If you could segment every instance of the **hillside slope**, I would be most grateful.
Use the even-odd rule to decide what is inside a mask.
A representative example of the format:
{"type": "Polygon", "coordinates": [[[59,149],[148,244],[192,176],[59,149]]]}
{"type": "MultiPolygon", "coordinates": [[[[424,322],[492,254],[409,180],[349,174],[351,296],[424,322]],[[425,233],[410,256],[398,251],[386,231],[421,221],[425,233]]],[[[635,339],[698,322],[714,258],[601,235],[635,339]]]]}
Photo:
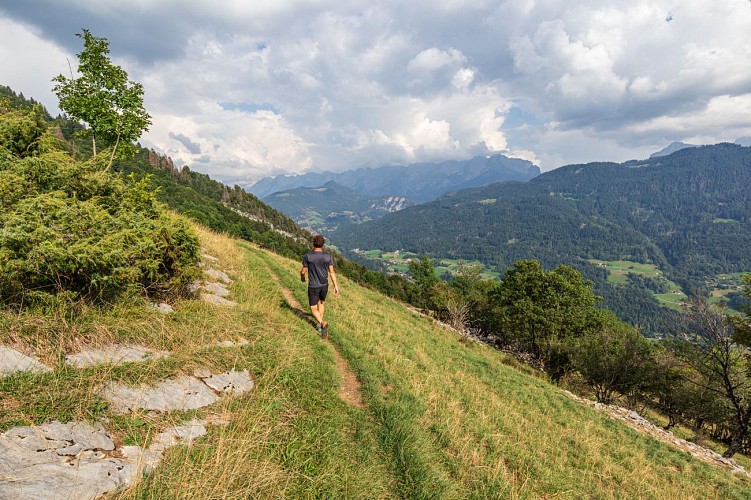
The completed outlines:
{"type": "Polygon", "coordinates": [[[479,343],[460,344],[457,334],[415,314],[394,301],[341,278],[342,296],[328,300],[331,329],[330,342],[319,339],[304,314],[285,298],[286,293],[305,305],[305,289],[297,277],[299,263],[199,228],[206,264],[223,270],[235,280],[229,287],[234,308],[193,300],[174,303],[175,313],[164,315],[142,303],[121,304],[109,311],[83,310],[79,315],[47,318],[32,314],[0,314],[5,344],[35,355],[54,370],[44,373],[22,373],[0,378],[0,432],[16,426],[54,421],[105,421],[117,444],[146,444],[172,423],[191,418],[206,420],[207,435],[169,451],[160,465],[143,480],[116,496],[120,498],[148,498],[169,490],[174,497],[268,497],[469,498],[473,497],[748,498],[751,482],[642,435],[571,398],[507,356],[479,343]],[[248,370],[256,384],[252,392],[194,410],[162,412],[139,410],[119,415],[99,394],[109,380],[135,386],[200,371],[248,370]],[[138,343],[169,355],[119,366],[103,365],[79,369],[59,364],[66,354],[111,343],[138,343]],[[337,364],[337,351],[357,377],[362,405],[348,403],[339,395],[344,380],[337,364]]]}
{"type": "Polygon", "coordinates": [[[751,255],[746,250],[751,244],[751,199],[747,187],[751,182],[751,149],[731,144],[682,149],[670,155],[637,162],[570,165],[545,173],[526,183],[502,183],[446,195],[436,201],[384,216],[380,220],[346,228],[336,233],[336,240],[346,248],[403,250],[435,256],[474,259],[499,266],[501,271],[518,259],[536,259],[548,265],[575,263],[581,259],[626,260],[657,264],[669,275],[697,287],[702,276],[725,272],[745,272],[751,269],[751,255]]]}
{"type": "Polygon", "coordinates": [[[402,196],[370,196],[360,194],[333,181],[329,181],[322,186],[313,188],[300,187],[274,193],[265,197],[263,201],[275,209],[289,216],[302,227],[309,227],[314,231],[321,234],[327,234],[344,225],[361,223],[368,220],[380,218],[385,214],[401,210],[417,203],[402,196]]]}

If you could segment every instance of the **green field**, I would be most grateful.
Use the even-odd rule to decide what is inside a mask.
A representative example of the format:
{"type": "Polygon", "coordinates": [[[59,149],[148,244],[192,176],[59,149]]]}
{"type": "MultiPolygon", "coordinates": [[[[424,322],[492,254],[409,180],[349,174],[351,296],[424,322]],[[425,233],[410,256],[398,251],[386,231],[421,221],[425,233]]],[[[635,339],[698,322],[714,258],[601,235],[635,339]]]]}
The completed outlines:
{"type": "Polygon", "coordinates": [[[654,296],[663,306],[673,309],[680,310],[682,304],[687,297],[678,284],[665,278],[662,272],[655,265],[622,260],[616,261],[610,261],[590,260],[589,262],[597,266],[606,268],[608,272],[608,282],[615,284],[626,284],[628,281],[628,275],[631,274],[639,275],[657,280],[662,280],[668,285],[669,289],[667,293],[655,293],[654,296]]]}
{"type": "MultiPolygon", "coordinates": [[[[385,252],[379,249],[373,249],[371,250],[361,250],[357,253],[370,259],[382,262],[387,266],[387,270],[392,273],[407,274],[409,273],[408,265],[409,261],[420,258],[418,254],[404,251],[385,252]]],[[[464,259],[434,259],[436,275],[440,277],[447,273],[455,275],[462,271],[462,267],[473,266],[478,266],[481,270],[480,276],[484,279],[500,279],[500,273],[487,267],[478,261],[472,261],[464,259]]]]}

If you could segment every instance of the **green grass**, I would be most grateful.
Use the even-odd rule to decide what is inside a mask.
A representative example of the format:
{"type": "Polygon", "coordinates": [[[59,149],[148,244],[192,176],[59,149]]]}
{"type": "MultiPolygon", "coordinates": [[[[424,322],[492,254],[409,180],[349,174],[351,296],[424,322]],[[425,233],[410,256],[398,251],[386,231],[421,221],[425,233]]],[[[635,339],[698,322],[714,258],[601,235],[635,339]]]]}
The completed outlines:
{"type": "MultiPolygon", "coordinates": [[[[365,400],[377,424],[381,449],[387,454],[399,496],[410,498],[537,498],[544,497],[585,498],[742,498],[751,493],[751,483],[693,459],[572,400],[547,382],[515,368],[506,356],[478,343],[462,344],[455,333],[436,327],[431,321],[406,312],[403,307],[392,300],[343,280],[341,297],[326,302],[332,327],[331,340],[361,379],[365,400]]],[[[295,265],[269,255],[275,270],[300,301],[304,301],[305,288],[295,280],[295,265]]]]}
{"type": "Polygon", "coordinates": [[[191,300],[175,304],[176,313],[164,316],[139,303],[123,304],[106,311],[85,309],[73,318],[4,313],[0,317],[14,343],[34,348],[46,363],[59,368],[49,374],[8,376],[0,385],[0,424],[3,430],[16,425],[59,419],[96,420],[106,416],[117,443],[145,444],[168,423],[195,416],[226,422],[208,426],[209,433],[190,446],[173,447],[158,468],[116,498],[189,498],[749,498],[751,481],[703,463],[572,400],[530,368],[483,344],[459,342],[459,335],[407,310],[403,305],[339,276],[342,295],[326,300],[331,342],[321,341],[302,314],[286,305],[281,288],[287,288],[301,304],[307,303],[305,285],[298,280],[299,263],[205,231],[200,234],[207,253],[221,258],[218,266],[237,279],[230,288],[238,306],[226,309],[191,300]],[[181,373],[190,373],[200,365],[219,370],[248,368],[257,385],[251,393],[191,412],[113,414],[96,393],[104,380],[116,379],[132,383],[151,381],[181,373]],[[83,343],[136,342],[174,354],[163,360],[78,370],[60,367],[54,361],[83,343]],[[338,397],[342,379],[335,362],[335,347],[361,382],[364,407],[349,405],[338,397]],[[217,340],[237,340],[243,336],[249,344],[226,349],[212,345],[217,340]]]}

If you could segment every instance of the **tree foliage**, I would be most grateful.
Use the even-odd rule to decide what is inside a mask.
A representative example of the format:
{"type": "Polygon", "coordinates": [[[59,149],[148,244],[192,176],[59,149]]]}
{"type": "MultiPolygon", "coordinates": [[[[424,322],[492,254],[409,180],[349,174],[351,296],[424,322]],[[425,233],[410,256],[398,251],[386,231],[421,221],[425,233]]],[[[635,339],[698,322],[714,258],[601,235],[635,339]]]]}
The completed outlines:
{"type": "Polygon", "coordinates": [[[585,280],[579,272],[568,266],[562,265],[551,271],[545,271],[539,262],[528,260],[516,262],[513,268],[508,270],[500,286],[489,299],[492,305],[493,315],[490,319],[495,326],[507,340],[527,344],[533,353],[540,355],[551,340],[561,340],[573,337],[579,337],[600,325],[601,316],[595,306],[599,299],[592,291],[593,283],[585,280]]]}
{"type": "Polygon", "coordinates": [[[113,156],[121,146],[121,150],[130,150],[130,146],[151,123],[150,116],[143,107],[143,86],[136,82],[128,80],[128,74],[121,68],[113,64],[109,58],[109,43],[106,39],[93,36],[90,31],[85,29],[77,35],[84,43],[84,50],[77,55],[79,62],[78,68],[79,78],[68,78],[61,74],[52,80],[56,83],[53,89],[59,100],[61,109],[77,120],[81,120],[89,126],[92,133],[93,153],[97,155],[97,141],[108,147],[113,147],[113,156]]]}
{"type": "Polygon", "coordinates": [[[570,342],[570,356],[571,368],[579,372],[594,390],[597,401],[608,404],[612,402],[615,394],[629,395],[644,388],[653,374],[653,349],[650,341],[645,338],[633,327],[610,315],[602,327],[570,342]]]}

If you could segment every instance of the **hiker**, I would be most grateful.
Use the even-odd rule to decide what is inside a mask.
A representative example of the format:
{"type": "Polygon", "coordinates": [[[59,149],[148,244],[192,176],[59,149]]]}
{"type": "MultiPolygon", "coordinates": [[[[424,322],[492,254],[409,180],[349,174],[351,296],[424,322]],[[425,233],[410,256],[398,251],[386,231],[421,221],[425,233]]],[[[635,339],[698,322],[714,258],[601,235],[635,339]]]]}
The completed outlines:
{"type": "Polygon", "coordinates": [[[335,296],[340,295],[333,266],[333,259],[331,255],[323,251],[325,240],[322,235],[315,235],[312,240],[313,244],[313,251],[304,255],[300,275],[301,281],[305,282],[308,273],[308,295],[311,312],[317,323],[316,330],[320,332],[323,339],[328,337],[328,322],[324,321],[325,301],[328,291],[328,278],[331,277],[335,296]]]}

